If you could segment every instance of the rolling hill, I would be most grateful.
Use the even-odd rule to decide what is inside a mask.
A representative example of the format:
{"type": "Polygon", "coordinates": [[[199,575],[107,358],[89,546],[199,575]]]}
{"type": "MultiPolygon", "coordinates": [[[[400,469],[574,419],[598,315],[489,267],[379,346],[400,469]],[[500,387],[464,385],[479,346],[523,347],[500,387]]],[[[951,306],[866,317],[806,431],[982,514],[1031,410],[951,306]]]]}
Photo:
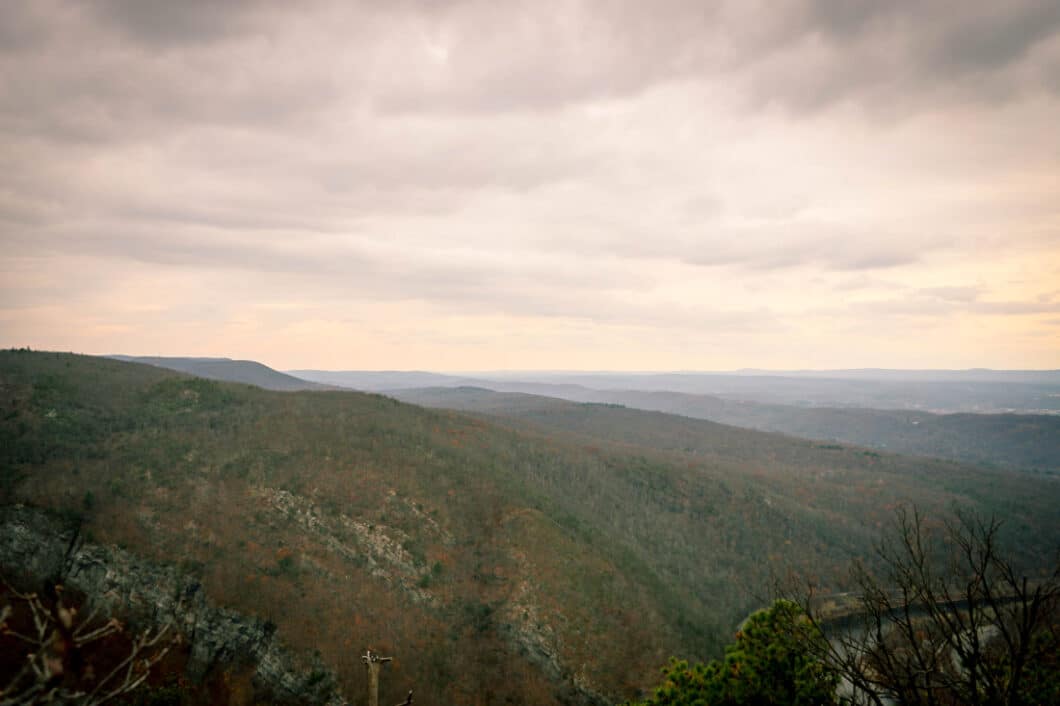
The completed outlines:
{"type": "Polygon", "coordinates": [[[939,457],[1009,468],[1060,473],[1060,417],[1040,415],[939,415],[888,410],[795,409],[783,406],[736,402],[711,397],[664,392],[590,392],[583,396],[595,401],[579,403],[524,393],[504,393],[473,387],[396,390],[389,394],[411,403],[519,419],[561,430],[588,429],[596,436],[674,450],[698,450],[698,438],[711,439],[716,435],[714,422],[829,442],[839,442],[911,455],[939,457]],[[680,439],[671,438],[679,430],[683,431],[680,439]]]}
{"type": "Polygon", "coordinates": [[[219,358],[165,357],[143,357],[119,355],[111,355],[116,360],[146,364],[177,371],[209,379],[229,381],[253,385],[269,390],[284,391],[294,391],[320,389],[327,389],[331,386],[301,379],[275,370],[255,361],[219,358]]]}
{"type": "Polygon", "coordinates": [[[572,374],[517,374],[489,377],[463,377],[432,373],[296,371],[308,379],[354,389],[380,392],[413,401],[425,393],[441,407],[463,408],[460,403],[446,404],[440,396],[444,388],[473,387],[507,393],[521,393],[580,402],[612,404],[697,418],[756,430],[777,432],[808,439],[859,445],[905,454],[937,457],[985,466],[1060,474],[1060,414],[966,412],[936,413],[908,407],[918,398],[901,396],[912,391],[941,406],[993,408],[1004,402],[1052,409],[1060,398],[1056,371],[839,371],[799,374],[791,373],[724,375],[691,374],[651,375],[572,374]],[[679,390],[684,383],[692,390],[713,386],[732,396],[702,394],[679,390]],[[804,405],[757,401],[755,399],[799,399],[804,405]],[[856,401],[881,403],[880,409],[851,406],[856,401]],[[821,401],[844,401],[841,407],[818,406],[821,401]]]}
{"type": "MultiPolygon", "coordinates": [[[[610,391],[571,387],[557,389],[551,386],[545,389],[555,396],[586,403],[609,404],[706,420],[752,429],[782,433],[802,438],[856,445],[909,455],[938,457],[981,465],[1058,474],[1060,470],[1060,416],[1003,414],[938,414],[910,411],[859,409],[806,408],[727,400],[710,396],[666,392],[610,391]]],[[[388,393],[406,401],[438,407],[503,414],[522,414],[528,407],[547,406],[547,402],[522,399],[539,396],[522,393],[494,393],[490,397],[482,387],[477,394],[469,394],[468,388],[433,388],[417,390],[398,390],[388,393]]]]}
{"type": "Polygon", "coordinates": [[[347,391],[280,392],[192,377],[155,366],[68,354],[0,351],[0,501],[34,506],[77,519],[94,540],[192,575],[213,603],[268,622],[287,646],[318,659],[335,673],[348,699],[364,693],[363,651],[366,647],[395,657],[384,676],[381,702],[398,703],[410,687],[427,703],[605,703],[636,695],[655,681],[658,669],[672,653],[696,659],[715,656],[743,616],[768,596],[771,577],[792,568],[811,573],[837,591],[851,559],[865,556],[897,503],[915,501],[936,518],[955,504],[1004,516],[1015,538],[1009,551],[1031,566],[1060,544],[1060,484],[1052,479],[825,444],[637,410],[520,398],[525,418],[473,415],[406,404],[388,397],[347,391]]]}
{"type": "Polygon", "coordinates": [[[663,391],[716,396],[724,399],[805,407],[867,408],[919,411],[993,413],[1007,412],[1060,414],[1060,371],[912,371],[862,370],[854,371],[718,373],[533,373],[478,376],[490,382],[482,386],[493,389],[517,391],[511,384],[522,383],[613,391],[663,391]]]}

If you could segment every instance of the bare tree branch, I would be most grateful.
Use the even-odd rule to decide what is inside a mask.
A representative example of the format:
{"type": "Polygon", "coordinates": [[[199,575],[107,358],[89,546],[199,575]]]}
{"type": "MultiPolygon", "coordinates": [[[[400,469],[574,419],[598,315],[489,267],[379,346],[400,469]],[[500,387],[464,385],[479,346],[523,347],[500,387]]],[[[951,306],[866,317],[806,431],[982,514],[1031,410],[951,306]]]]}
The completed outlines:
{"type": "Polygon", "coordinates": [[[128,654],[102,679],[94,680],[89,670],[85,670],[82,651],[122,631],[120,623],[112,619],[100,625],[94,623],[99,611],[93,610],[85,620],[79,620],[77,610],[63,602],[61,585],[55,586],[46,604],[37,593],[21,593],[5,583],[10,601],[25,608],[26,618],[33,623],[33,635],[14,630],[8,624],[15,614],[15,608],[9,603],[0,608],[0,631],[28,645],[25,665],[0,692],[0,706],[22,706],[32,704],[71,704],[79,706],[96,706],[135,689],[144,683],[150,671],[179,640],[179,635],[171,635],[171,623],[156,631],[148,630],[134,636],[128,654]]]}
{"type": "Polygon", "coordinates": [[[851,578],[857,589],[857,602],[845,601],[846,608],[829,614],[821,608],[830,602],[816,595],[813,585],[793,582],[776,593],[798,603],[809,617],[810,624],[827,637],[827,646],[820,648],[817,656],[840,674],[850,693],[843,697],[854,704],[900,703],[922,705],[1021,706],[1034,666],[1041,680],[1041,664],[1056,665],[1056,657],[1041,651],[1056,648],[1060,626],[1060,552],[1047,577],[1033,581],[1004,556],[1001,547],[1001,521],[962,513],[942,524],[941,530],[930,531],[918,509],[898,509],[893,533],[876,547],[876,565],[882,570],[878,576],[859,561],[852,567],[851,578]]]}

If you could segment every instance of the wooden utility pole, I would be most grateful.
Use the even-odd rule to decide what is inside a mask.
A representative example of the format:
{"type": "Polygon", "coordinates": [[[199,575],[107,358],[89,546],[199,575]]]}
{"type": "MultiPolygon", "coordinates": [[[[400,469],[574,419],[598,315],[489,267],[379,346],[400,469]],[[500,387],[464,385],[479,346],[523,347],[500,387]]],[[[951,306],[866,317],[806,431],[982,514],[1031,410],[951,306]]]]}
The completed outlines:
{"type": "Polygon", "coordinates": [[[392,657],[382,657],[373,653],[368,649],[361,659],[366,665],[368,672],[368,706],[378,706],[379,673],[383,663],[392,661],[392,657]]]}

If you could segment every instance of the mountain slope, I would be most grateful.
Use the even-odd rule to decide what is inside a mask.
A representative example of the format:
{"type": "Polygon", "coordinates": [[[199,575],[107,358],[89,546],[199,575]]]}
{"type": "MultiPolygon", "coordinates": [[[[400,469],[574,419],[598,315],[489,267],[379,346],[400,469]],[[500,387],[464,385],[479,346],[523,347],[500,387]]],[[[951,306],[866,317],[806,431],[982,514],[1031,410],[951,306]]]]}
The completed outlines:
{"type": "MultiPolygon", "coordinates": [[[[975,414],[936,414],[912,411],[860,409],[809,408],[730,400],[715,397],[663,391],[623,391],[593,390],[576,386],[519,384],[520,390],[540,390],[541,395],[586,403],[610,404],[695,418],[762,431],[778,432],[802,438],[859,445],[905,454],[934,457],[1005,468],[1060,473],[1060,415],[975,414]]],[[[510,411],[519,415],[529,403],[518,395],[535,396],[530,393],[501,393],[469,395],[466,388],[431,388],[415,390],[397,390],[389,394],[406,401],[437,407],[502,414],[510,411]]]]}
{"type": "MultiPolygon", "coordinates": [[[[905,454],[936,457],[987,466],[1060,474],[1060,414],[1000,413],[935,413],[914,409],[877,409],[851,406],[835,407],[764,402],[671,390],[685,383],[693,390],[712,385],[737,397],[799,399],[836,403],[836,399],[872,401],[899,407],[922,396],[941,405],[993,407],[1008,402],[1052,409],[1060,400],[1057,371],[877,371],[867,370],[797,374],[746,374],[734,375],[680,374],[660,375],[570,374],[536,374],[540,381],[522,380],[514,375],[476,378],[429,373],[296,371],[305,378],[344,387],[381,392],[415,402],[418,394],[430,388],[474,387],[502,392],[524,393],[581,402],[607,403],[698,418],[757,430],[778,432],[808,439],[856,444],[905,454]],[[641,386],[660,385],[661,389],[612,388],[622,384],[641,386]]],[[[459,404],[438,403],[433,406],[461,408],[459,404]]]]}
{"type": "MultiPolygon", "coordinates": [[[[933,515],[954,503],[1001,513],[1022,538],[1013,550],[1032,562],[1057,545],[1059,485],[1046,479],[822,445],[701,422],[696,429],[672,430],[673,448],[641,438],[605,438],[601,429],[572,428],[559,432],[541,425],[519,427],[354,392],[276,392],[178,375],[160,368],[84,356],[0,351],[0,495],[80,517],[97,542],[118,544],[151,560],[174,562],[198,576],[212,602],[273,621],[283,642],[319,657],[336,672],[348,698],[358,698],[364,689],[363,650],[368,647],[397,657],[384,676],[382,702],[398,703],[410,687],[427,703],[599,703],[635,695],[654,681],[667,656],[713,657],[739,620],[766,596],[771,575],[792,566],[813,572],[835,590],[851,558],[865,554],[894,503],[914,499],[933,515]],[[684,436],[696,439],[698,454],[686,450],[684,436]]],[[[673,418],[654,414],[667,430],[673,418]]]]}
{"type": "Polygon", "coordinates": [[[204,378],[249,384],[270,390],[283,391],[291,391],[325,389],[329,386],[301,379],[275,370],[255,361],[220,358],[148,357],[114,355],[109,357],[122,361],[146,364],[186,373],[204,378]]]}
{"type": "Polygon", "coordinates": [[[676,393],[608,393],[600,396],[606,400],[638,408],[674,413],[754,429],[779,432],[805,438],[842,442],[884,449],[897,453],[930,456],[1015,469],[1036,470],[1060,473],[1060,415],[939,413],[909,411],[862,409],[809,408],[743,402],[676,393]]]}

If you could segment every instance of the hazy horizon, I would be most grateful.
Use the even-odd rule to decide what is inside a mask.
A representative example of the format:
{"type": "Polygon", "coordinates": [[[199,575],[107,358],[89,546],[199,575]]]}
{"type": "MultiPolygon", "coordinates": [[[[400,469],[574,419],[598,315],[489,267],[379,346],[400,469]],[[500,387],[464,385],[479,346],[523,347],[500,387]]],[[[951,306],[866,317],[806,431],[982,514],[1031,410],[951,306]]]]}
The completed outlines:
{"type": "Polygon", "coordinates": [[[640,375],[677,374],[734,374],[751,375],[759,373],[772,375],[785,373],[800,374],[843,373],[974,373],[978,372],[1001,373],[1060,373],[1060,367],[1019,368],[963,367],[940,367],[934,368],[861,366],[826,368],[759,368],[753,367],[731,368],[645,368],[637,369],[611,368],[476,368],[386,367],[317,367],[302,365],[282,366],[271,363],[267,357],[239,357],[218,353],[186,354],[167,352],[162,353],[122,352],[98,352],[41,348],[18,342],[3,344],[2,349],[17,349],[26,348],[31,350],[68,353],[115,358],[164,358],[209,361],[228,361],[260,363],[280,372],[293,373],[297,371],[431,373],[452,375],[585,374],[617,374],[640,375]]]}
{"type": "Polygon", "coordinates": [[[17,0],[4,5],[0,39],[0,345],[87,352],[162,351],[258,360],[278,369],[609,370],[1054,369],[1060,367],[1060,6],[1055,0],[720,3],[453,2],[427,3],[101,1],[17,0]]]}
{"type": "Polygon", "coordinates": [[[124,359],[162,359],[208,361],[225,361],[258,363],[287,374],[295,374],[299,372],[352,373],[387,373],[410,374],[423,373],[459,377],[481,376],[556,375],[628,375],[632,376],[671,375],[759,375],[770,376],[783,375],[866,374],[920,374],[929,375],[938,373],[959,374],[997,373],[1002,374],[1039,374],[1060,373],[1060,368],[1020,369],[972,368],[884,368],[873,367],[796,369],[739,368],[735,369],[577,369],[571,368],[535,369],[493,368],[475,369],[403,368],[318,368],[299,366],[284,368],[272,365],[267,360],[216,355],[187,356],[183,355],[162,354],[108,353],[104,357],[124,359]]]}
{"type": "Polygon", "coordinates": [[[447,369],[422,367],[402,368],[316,368],[305,366],[279,367],[259,358],[237,358],[221,354],[183,355],[176,353],[88,353],[77,351],[65,351],[85,355],[99,355],[116,358],[176,358],[219,361],[224,360],[253,362],[260,363],[281,372],[291,373],[301,370],[314,370],[324,372],[423,372],[453,375],[488,374],[520,374],[524,373],[543,374],[626,374],[634,375],[669,374],[728,374],[781,373],[876,372],[930,373],[935,372],[998,372],[1035,373],[1060,372],[1060,368],[1031,368],[1011,369],[978,367],[966,368],[886,368],[863,366],[844,368],[805,368],[795,369],[773,368],[693,369],[638,369],[566,368],[520,368],[447,369]]]}

